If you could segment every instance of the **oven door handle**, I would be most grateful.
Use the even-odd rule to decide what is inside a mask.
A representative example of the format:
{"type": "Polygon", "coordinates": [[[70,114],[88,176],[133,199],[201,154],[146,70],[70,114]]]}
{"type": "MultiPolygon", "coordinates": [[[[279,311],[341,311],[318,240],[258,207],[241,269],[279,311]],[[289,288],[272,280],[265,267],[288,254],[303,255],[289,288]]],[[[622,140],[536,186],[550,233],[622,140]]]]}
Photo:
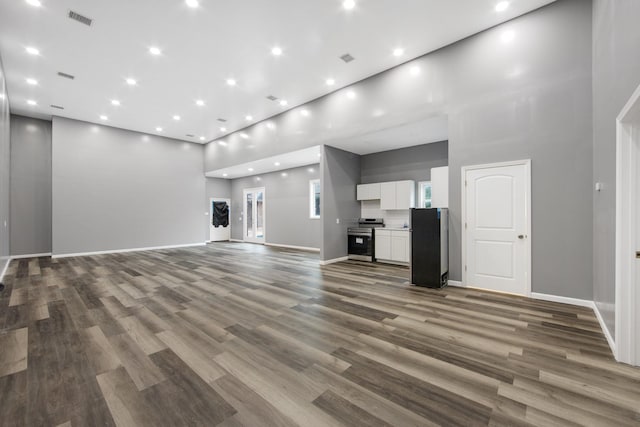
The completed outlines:
{"type": "Polygon", "coordinates": [[[372,233],[360,232],[362,233],[356,232],[351,232],[347,234],[349,235],[348,236],[368,237],[372,237],[372,233]]]}

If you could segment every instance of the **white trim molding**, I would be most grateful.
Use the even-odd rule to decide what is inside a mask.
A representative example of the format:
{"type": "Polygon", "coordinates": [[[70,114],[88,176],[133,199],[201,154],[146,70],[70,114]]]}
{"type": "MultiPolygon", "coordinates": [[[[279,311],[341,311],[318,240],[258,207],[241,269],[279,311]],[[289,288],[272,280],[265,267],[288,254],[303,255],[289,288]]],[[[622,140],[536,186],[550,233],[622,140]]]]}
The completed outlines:
{"type": "Polygon", "coordinates": [[[640,242],[636,242],[639,231],[637,230],[640,214],[637,210],[638,196],[640,189],[637,180],[637,174],[640,169],[638,162],[640,147],[640,87],[639,85],[616,119],[616,220],[615,243],[615,326],[616,360],[633,365],[640,365],[640,354],[636,354],[640,344],[640,334],[636,325],[640,319],[640,292],[636,289],[640,280],[636,273],[637,263],[635,252],[640,242]]]}
{"type": "Polygon", "coordinates": [[[309,247],[290,245],[282,244],[270,243],[266,243],[263,245],[267,246],[283,248],[292,249],[311,252],[320,252],[320,248],[309,247]]]}
{"type": "Polygon", "coordinates": [[[535,299],[566,304],[574,305],[583,307],[594,308],[594,303],[590,300],[579,299],[568,297],[547,294],[532,292],[531,298],[535,299]]]}
{"type": "Polygon", "coordinates": [[[205,241],[200,243],[194,243],[175,245],[148,247],[136,248],[122,249],[99,251],[76,253],[55,254],[51,257],[55,259],[60,258],[73,257],[86,256],[99,255],[121,253],[146,251],[168,249],[182,248],[203,246],[207,245],[205,241]]]}
{"type": "Polygon", "coordinates": [[[448,280],[448,286],[456,287],[460,287],[462,288],[464,287],[461,281],[452,280],[448,280]]]}
{"type": "Polygon", "coordinates": [[[0,275],[0,282],[3,280],[7,270],[11,261],[11,259],[10,257],[6,259],[6,262],[4,267],[0,275]]]}
{"type": "Polygon", "coordinates": [[[345,257],[341,257],[328,260],[322,260],[318,263],[322,266],[324,266],[340,262],[345,261],[349,259],[348,256],[343,256],[345,257]]]}
{"type": "Polygon", "coordinates": [[[12,260],[19,259],[34,258],[45,257],[49,257],[53,254],[50,252],[46,253],[27,254],[17,255],[12,255],[11,258],[12,260]]]}
{"type": "MultiPolygon", "coordinates": [[[[244,243],[245,243],[245,242],[244,240],[240,239],[235,239],[231,238],[230,240],[229,238],[229,242],[244,243]]],[[[246,243],[250,243],[248,242],[246,242],[246,243]]]]}

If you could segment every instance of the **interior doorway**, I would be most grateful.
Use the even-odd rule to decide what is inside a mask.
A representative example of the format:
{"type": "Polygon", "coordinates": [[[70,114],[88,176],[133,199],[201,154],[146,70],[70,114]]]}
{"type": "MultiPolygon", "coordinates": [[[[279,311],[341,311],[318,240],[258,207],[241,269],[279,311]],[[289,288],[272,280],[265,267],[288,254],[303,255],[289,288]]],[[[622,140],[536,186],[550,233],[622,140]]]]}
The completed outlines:
{"type": "Polygon", "coordinates": [[[615,302],[616,310],[615,344],[616,358],[620,361],[640,367],[640,329],[637,324],[640,320],[640,87],[638,87],[617,118],[616,167],[616,294],[615,302]]]}
{"type": "Polygon", "coordinates": [[[209,223],[209,241],[213,242],[222,241],[229,241],[231,237],[230,209],[231,203],[230,199],[220,198],[211,198],[209,206],[210,210],[209,223]]]}
{"type": "Polygon", "coordinates": [[[243,240],[248,242],[259,243],[264,243],[266,231],[265,212],[266,200],[265,187],[258,188],[246,189],[243,192],[243,240]]]}
{"type": "Polygon", "coordinates": [[[530,172],[530,160],[493,164],[462,167],[462,269],[463,285],[502,292],[530,296],[531,292],[531,238],[530,209],[531,205],[530,172]]]}

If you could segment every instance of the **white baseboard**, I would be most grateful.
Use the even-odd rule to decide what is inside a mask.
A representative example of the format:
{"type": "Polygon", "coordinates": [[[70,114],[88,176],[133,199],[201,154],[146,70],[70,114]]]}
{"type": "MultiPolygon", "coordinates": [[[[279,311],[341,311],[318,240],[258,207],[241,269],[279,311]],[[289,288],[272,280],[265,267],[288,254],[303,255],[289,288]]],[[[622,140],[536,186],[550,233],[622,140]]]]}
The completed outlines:
{"type": "Polygon", "coordinates": [[[448,284],[449,286],[458,287],[464,287],[461,281],[449,280],[448,279],[448,284]]]}
{"type": "Polygon", "coordinates": [[[173,245],[150,247],[123,249],[113,250],[99,251],[76,253],[54,254],[51,258],[59,258],[72,257],[87,256],[109,254],[121,253],[134,252],[156,250],[166,249],[183,248],[190,247],[203,246],[207,243],[201,242],[203,243],[191,243],[187,244],[173,245]]]}
{"type": "Polygon", "coordinates": [[[321,260],[320,263],[321,266],[325,266],[331,264],[340,262],[348,260],[348,256],[346,256],[342,257],[328,260],[321,260]]]}
{"type": "Polygon", "coordinates": [[[35,258],[42,257],[48,257],[52,255],[52,254],[53,253],[50,252],[46,253],[27,254],[19,255],[12,255],[11,258],[12,260],[17,259],[35,258]]]}
{"type": "Polygon", "coordinates": [[[238,239],[229,239],[230,242],[233,242],[244,243],[244,240],[238,239]]]}
{"type": "Polygon", "coordinates": [[[269,246],[283,248],[300,250],[305,251],[316,252],[320,252],[320,248],[307,247],[291,245],[280,244],[270,243],[265,243],[265,246],[269,246]]]}
{"type": "Polygon", "coordinates": [[[5,266],[4,266],[0,275],[0,282],[2,281],[5,275],[9,265],[11,261],[11,258],[7,258],[6,261],[5,266]]]}
{"type": "Polygon", "coordinates": [[[606,338],[610,348],[613,354],[615,359],[618,360],[617,347],[615,341],[610,332],[595,302],[592,302],[594,312],[600,324],[602,330],[606,338]]]}
{"type": "Polygon", "coordinates": [[[593,309],[595,305],[594,305],[593,301],[553,295],[531,292],[531,298],[541,300],[561,303],[591,308],[593,309]]]}

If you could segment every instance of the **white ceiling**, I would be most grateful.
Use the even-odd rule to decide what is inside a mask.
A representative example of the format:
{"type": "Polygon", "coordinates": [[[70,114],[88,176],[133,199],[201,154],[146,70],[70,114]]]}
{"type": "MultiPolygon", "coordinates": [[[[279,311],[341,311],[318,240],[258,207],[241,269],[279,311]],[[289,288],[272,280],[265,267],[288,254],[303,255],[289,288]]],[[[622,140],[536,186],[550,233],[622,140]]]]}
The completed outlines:
{"type": "Polygon", "coordinates": [[[25,0],[0,0],[0,49],[6,73],[11,111],[18,114],[46,118],[55,115],[92,122],[100,122],[100,114],[108,116],[107,124],[121,128],[197,142],[209,141],[308,101],[547,4],[553,0],[512,0],[509,9],[500,13],[495,11],[496,0],[356,0],[357,6],[349,12],[342,8],[342,0],[250,0],[238,1],[200,0],[199,8],[191,9],[181,0],[41,0],[42,7],[33,7],[25,0]],[[68,18],[69,9],[94,19],[93,25],[88,27],[68,18]],[[272,95],[289,101],[287,108],[265,98],[272,95]],[[24,52],[27,45],[38,48],[41,55],[33,56],[24,52]],[[356,59],[347,65],[337,57],[347,53],[356,59]],[[152,45],[162,49],[161,56],[152,56],[148,50],[152,45]],[[271,49],[277,45],[284,50],[280,57],[272,56],[271,49]],[[406,51],[397,58],[391,53],[398,46],[406,51]],[[124,80],[130,76],[139,82],[131,88],[124,80]],[[228,77],[238,80],[235,88],[225,84],[228,77]],[[329,88],[324,81],[330,77],[335,79],[336,85],[329,88]],[[60,78],[58,72],[74,75],[75,80],[60,78]],[[38,86],[27,85],[26,78],[38,79],[38,86]],[[112,98],[121,101],[120,107],[111,106],[112,98]],[[196,99],[205,100],[205,106],[196,106],[196,99]],[[63,106],[64,110],[52,109],[51,104],[63,106]],[[27,100],[37,100],[37,106],[28,105],[27,100]],[[181,121],[172,120],[173,115],[181,115],[181,121]],[[252,123],[245,120],[247,115],[253,116],[252,123]],[[218,118],[228,119],[224,125],[218,118]]]}
{"type": "Polygon", "coordinates": [[[321,153],[320,146],[316,146],[267,158],[209,172],[205,174],[207,177],[231,179],[268,173],[271,172],[285,170],[308,165],[316,164],[320,162],[321,153]]]}

